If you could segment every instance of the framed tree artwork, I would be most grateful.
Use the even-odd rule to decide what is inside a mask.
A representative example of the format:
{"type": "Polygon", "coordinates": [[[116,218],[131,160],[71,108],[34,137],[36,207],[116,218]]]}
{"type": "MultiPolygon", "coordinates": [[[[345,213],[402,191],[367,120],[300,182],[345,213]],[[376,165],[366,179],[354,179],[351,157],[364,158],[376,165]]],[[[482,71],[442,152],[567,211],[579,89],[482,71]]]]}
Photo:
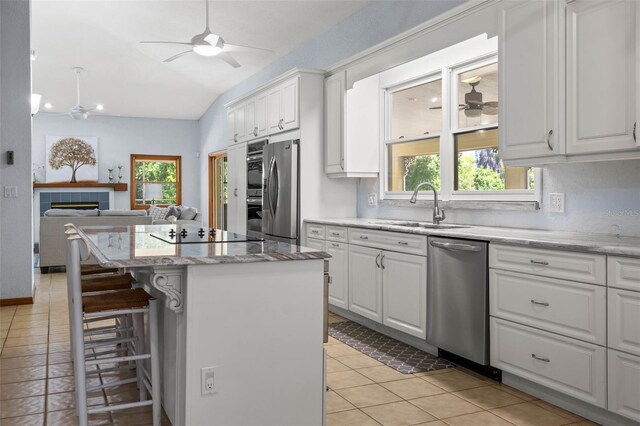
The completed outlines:
{"type": "Polygon", "coordinates": [[[66,137],[46,136],[46,183],[55,183],[98,182],[98,142],[97,137],[66,137]]]}

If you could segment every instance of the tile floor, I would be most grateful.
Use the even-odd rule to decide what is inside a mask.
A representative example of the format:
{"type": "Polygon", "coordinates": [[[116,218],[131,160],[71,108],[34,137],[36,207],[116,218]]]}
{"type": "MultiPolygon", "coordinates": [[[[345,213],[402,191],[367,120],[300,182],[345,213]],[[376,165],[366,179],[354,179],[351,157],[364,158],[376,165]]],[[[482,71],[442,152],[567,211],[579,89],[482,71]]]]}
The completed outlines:
{"type": "MultiPolygon", "coordinates": [[[[327,426],[348,425],[410,425],[427,424],[431,426],[452,425],[588,425],[593,424],[579,417],[508,387],[457,369],[404,375],[364,355],[334,339],[330,338],[327,348],[327,377],[329,389],[327,393],[327,426]]],[[[77,425],[74,410],[74,385],[70,352],[66,292],[66,275],[59,273],[43,275],[36,273],[36,298],[33,305],[0,307],[0,426],[19,425],[77,425]]],[[[148,407],[90,416],[91,425],[151,425],[151,410],[148,407]]],[[[115,389],[94,392],[90,396],[90,404],[95,405],[124,400],[133,400],[137,394],[135,383],[115,389]]],[[[130,373],[106,373],[93,380],[112,381],[130,373]]],[[[330,321],[342,321],[340,317],[331,315],[330,321]]],[[[163,414],[163,425],[170,423],[163,414]]]]}

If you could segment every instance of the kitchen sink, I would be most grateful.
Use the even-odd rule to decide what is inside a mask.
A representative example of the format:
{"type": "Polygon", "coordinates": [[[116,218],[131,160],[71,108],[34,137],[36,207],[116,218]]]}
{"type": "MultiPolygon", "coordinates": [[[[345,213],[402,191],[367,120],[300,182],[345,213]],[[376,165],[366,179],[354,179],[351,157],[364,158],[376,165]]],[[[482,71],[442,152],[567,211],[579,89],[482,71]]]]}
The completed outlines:
{"type": "Polygon", "coordinates": [[[448,224],[437,224],[426,222],[416,222],[408,221],[404,222],[395,221],[391,222],[379,222],[382,223],[397,226],[410,227],[414,228],[437,229],[449,229],[464,228],[468,228],[469,226],[462,225],[448,224]]]}

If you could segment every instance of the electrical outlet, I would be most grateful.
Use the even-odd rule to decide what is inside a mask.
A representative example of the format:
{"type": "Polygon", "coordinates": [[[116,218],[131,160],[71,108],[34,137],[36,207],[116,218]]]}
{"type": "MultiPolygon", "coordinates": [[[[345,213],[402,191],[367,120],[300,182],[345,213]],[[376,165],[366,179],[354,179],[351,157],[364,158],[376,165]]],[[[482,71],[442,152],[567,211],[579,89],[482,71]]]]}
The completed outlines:
{"type": "Polygon", "coordinates": [[[7,198],[17,198],[18,194],[18,190],[17,186],[5,186],[4,189],[4,197],[7,198]]]}
{"type": "Polygon", "coordinates": [[[215,384],[215,374],[218,367],[206,367],[201,369],[201,391],[202,395],[215,394],[217,391],[215,384]]]}
{"type": "Polygon", "coordinates": [[[565,213],[565,193],[549,193],[549,211],[553,213],[565,213]]]}
{"type": "Polygon", "coordinates": [[[374,193],[370,193],[368,196],[368,206],[376,206],[377,198],[376,194],[374,193]]]}

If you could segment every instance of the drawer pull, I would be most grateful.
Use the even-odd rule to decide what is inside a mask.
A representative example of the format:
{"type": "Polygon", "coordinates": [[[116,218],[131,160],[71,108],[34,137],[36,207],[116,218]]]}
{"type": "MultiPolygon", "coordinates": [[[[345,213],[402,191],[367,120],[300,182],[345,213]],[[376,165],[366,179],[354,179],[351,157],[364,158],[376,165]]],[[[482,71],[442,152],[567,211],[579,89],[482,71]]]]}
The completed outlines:
{"type": "Polygon", "coordinates": [[[359,238],[363,240],[368,240],[369,238],[367,236],[361,235],[359,238]]]}
{"type": "Polygon", "coordinates": [[[547,266],[550,263],[547,261],[541,261],[533,260],[534,259],[530,260],[531,264],[547,266]]]}
{"type": "Polygon", "coordinates": [[[311,230],[311,233],[313,234],[317,234],[320,232],[317,230],[311,230]]]}
{"type": "Polygon", "coordinates": [[[539,357],[532,353],[531,356],[533,358],[540,361],[548,363],[550,360],[549,358],[545,358],[539,357]]]}
{"type": "Polygon", "coordinates": [[[335,247],[339,247],[339,244],[333,243],[331,243],[331,246],[335,247]]]}
{"type": "Polygon", "coordinates": [[[531,303],[535,305],[538,305],[548,307],[549,305],[549,303],[547,302],[539,302],[533,299],[531,299],[531,303]]]}
{"type": "Polygon", "coordinates": [[[401,245],[407,246],[408,244],[408,242],[404,241],[398,241],[398,244],[401,245]]]}
{"type": "Polygon", "coordinates": [[[336,232],[331,232],[331,235],[336,236],[340,236],[340,233],[336,232]]]}

